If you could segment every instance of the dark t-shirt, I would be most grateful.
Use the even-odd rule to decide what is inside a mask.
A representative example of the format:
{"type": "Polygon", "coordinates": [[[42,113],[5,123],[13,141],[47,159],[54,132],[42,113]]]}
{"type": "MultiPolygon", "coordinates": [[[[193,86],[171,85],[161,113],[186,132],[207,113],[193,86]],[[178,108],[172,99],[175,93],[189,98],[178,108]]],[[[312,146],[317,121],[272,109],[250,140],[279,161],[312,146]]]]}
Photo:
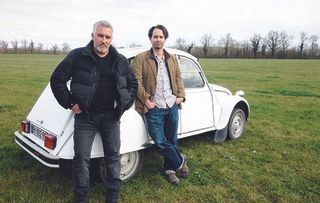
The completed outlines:
{"type": "Polygon", "coordinates": [[[112,67],[114,60],[114,56],[110,54],[102,58],[98,56],[98,55],[94,53],[94,56],[97,62],[97,67],[99,79],[99,82],[90,107],[89,106],[89,111],[91,112],[100,113],[104,113],[112,111],[114,108],[114,104],[116,96],[116,81],[115,76],[113,72],[112,67]]]}

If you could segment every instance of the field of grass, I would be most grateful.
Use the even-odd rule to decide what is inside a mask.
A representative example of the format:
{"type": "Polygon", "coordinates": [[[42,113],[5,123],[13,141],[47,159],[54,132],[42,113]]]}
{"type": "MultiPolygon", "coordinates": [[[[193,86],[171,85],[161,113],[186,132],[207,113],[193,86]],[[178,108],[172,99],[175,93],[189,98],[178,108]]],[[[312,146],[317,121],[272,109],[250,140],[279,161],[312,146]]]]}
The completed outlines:
{"type": "MultiPolygon", "coordinates": [[[[240,139],[232,142],[228,141],[221,144],[215,144],[210,133],[185,139],[180,141],[181,149],[189,156],[189,166],[191,170],[191,176],[178,187],[170,185],[159,175],[161,155],[153,148],[146,151],[143,168],[133,180],[124,183],[121,195],[121,202],[135,203],[148,202],[179,202],[183,203],[212,202],[320,202],[320,126],[320,61],[312,60],[271,60],[199,59],[201,64],[210,82],[227,87],[233,92],[239,89],[244,90],[251,107],[251,116],[247,124],[244,136],[240,139]]],[[[54,68],[64,56],[38,55],[0,55],[0,202],[72,202],[72,191],[69,173],[59,169],[54,169],[46,167],[31,157],[14,143],[14,131],[19,129],[20,121],[25,118],[46,84],[54,68]]],[[[94,184],[91,190],[89,202],[104,202],[104,190],[101,184],[94,184]]]]}

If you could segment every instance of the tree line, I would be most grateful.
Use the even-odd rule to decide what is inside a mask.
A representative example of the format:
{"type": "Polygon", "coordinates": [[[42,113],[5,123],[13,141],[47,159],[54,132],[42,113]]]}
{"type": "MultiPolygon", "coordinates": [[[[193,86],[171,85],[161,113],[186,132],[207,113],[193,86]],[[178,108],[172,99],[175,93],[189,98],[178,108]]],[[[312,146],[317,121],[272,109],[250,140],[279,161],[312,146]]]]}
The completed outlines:
{"type": "Polygon", "coordinates": [[[35,53],[42,54],[64,54],[69,52],[71,48],[70,48],[69,44],[65,42],[60,46],[57,44],[52,45],[50,48],[45,48],[43,43],[40,42],[36,43],[32,40],[29,41],[25,39],[21,40],[19,40],[15,39],[15,40],[9,42],[2,40],[0,40],[0,53],[5,53],[5,54],[9,53],[16,54],[37,54],[35,53]]]}
{"type": "MultiPolygon", "coordinates": [[[[227,33],[219,39],[215,40],[212,33],[205,33],[200,39],[198,45],[195,41],[189,42],[183,38],[176,39],[174,47],[175,48],[186,51],[197,57],[214,58],[274,58],[278,59],[282,58],[287,59],[296,59],[300,58],[307,59],[320,59],[320,48],[318,42],[319,36],[313,34],[309,35],[304,32],[300,32],[299,39],[297,42],[293,42],[293,37],[289,35],[284,31],[270,30],[264,37],[260,34],[254,34],[246,40],[238,41],[231,36],[231,33],[227,33]]],[[[22,53],[28,53],[32,54],[36,53],[57,54],[64,54],[69,52],[71,48],[67,42],[60,45],[55,44],[48,48],[44,48],[44,44],[40,42],[36,43],[32,40],[29,41],[25,39],[19,41],[18,39],[8,42],[0,39],[0,53],[11,53],[15,54],[22,53]]],[[[127,46],[130,47],[136,47],[141,45],[134,43],[127,46]]]]}
{"type": "Polygon", "coordinates": [[[307,59],[320,59],[320,48],[318,43],[319,37],[316,35],[309,35],[304,32],[300,32],[298,43],[293,43],[293,37],[288,35],[285,31],[278,32],[280,31],[271,30],[265,37],[260,34],[254,34],[248,39],[240,42],[232,38],[231,33],[226,34],[218,40],[215,41],[212,34],[205,33],[200,40],[200,45],[197,46],[195,42],[188,42],[183,38],[178,38],[174,47],[188,52],[198,57],[217,58],[275,58],[279,59],[283,58],[288,59],[296,59],[300,58],[307,59]]]}

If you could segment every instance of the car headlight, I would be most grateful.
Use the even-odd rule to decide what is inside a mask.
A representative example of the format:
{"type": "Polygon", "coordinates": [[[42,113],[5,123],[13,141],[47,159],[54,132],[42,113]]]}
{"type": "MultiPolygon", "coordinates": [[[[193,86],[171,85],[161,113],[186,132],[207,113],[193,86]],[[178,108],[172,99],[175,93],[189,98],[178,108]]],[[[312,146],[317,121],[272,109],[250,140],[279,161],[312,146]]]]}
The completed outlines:
{"type": "Polygon", "coordinates": [[[235,95],[238,96],[243,97],[245,95],[244,92],[245,91],[239,90],[237,91],[236,91],[235,95]]]}

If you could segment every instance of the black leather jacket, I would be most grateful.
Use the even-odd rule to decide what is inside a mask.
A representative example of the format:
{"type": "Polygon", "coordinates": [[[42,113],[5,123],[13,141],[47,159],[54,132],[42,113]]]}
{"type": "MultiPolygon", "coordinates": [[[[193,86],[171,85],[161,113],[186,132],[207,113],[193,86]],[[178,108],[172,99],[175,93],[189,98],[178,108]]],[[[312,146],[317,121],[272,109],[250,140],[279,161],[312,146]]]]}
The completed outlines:
{"type": "MultiPolygon", "coordinates": [[[[55,69],[50,79],[50,83],[52,91],[59,104],[67,109],[72,107],[75,103],[79,104],[81,110],[86,112],[90,106],[99,82],[99,73],[97,69],[97,64],[93,55],[93,40],[86,47],[78,48],[71,51],[68,55],[55,69]],[[68,90],[67,83],[71,79],[70,91],[68,90]]],[[[119,54],[113,46],[110,46],[109,53],[114,55],[115,60],[112,68],[117,82],[117,93],[116,98],[117,106],[115,109],[117,110],[118,118],[120,118],[123,112],[131,107],[136,97],[138,83],[127,59],[123,55],[119,54]]]]}

